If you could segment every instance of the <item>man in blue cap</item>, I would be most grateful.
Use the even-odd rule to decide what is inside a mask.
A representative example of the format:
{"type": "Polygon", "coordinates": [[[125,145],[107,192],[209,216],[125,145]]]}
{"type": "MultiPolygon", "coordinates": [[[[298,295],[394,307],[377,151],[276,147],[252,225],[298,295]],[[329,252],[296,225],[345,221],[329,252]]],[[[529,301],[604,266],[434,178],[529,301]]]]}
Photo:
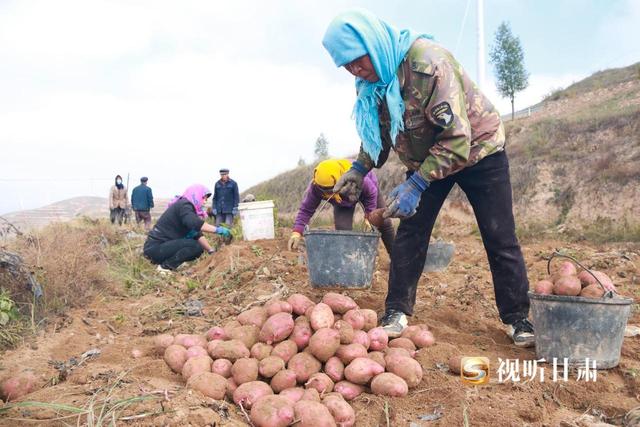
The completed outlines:
{"type": "Polygon", "coordinates": [[[234,217],[238,215],[238,206],[240,200],[238,186],[236,182],[229,177],[229,169],[225,168],[220,169],[220,179],[215,183],[212,204],[212,213],[216,220],[216,227],[224,223],[229,226],[233,226],[234,217]]]}
{"type": "Polygon", "coordinates": [[[140,224],[140,222],[144,222],[145,231],[149,231],[151,224],[151,216],[150,211],[154,206],[153,196],[151,188],[147,186],[148,178],[143,176],[140,180],[140,185],[134,188],[132,192],[131,199],[132,207],[135,213],[136,224],[140,224]]]}

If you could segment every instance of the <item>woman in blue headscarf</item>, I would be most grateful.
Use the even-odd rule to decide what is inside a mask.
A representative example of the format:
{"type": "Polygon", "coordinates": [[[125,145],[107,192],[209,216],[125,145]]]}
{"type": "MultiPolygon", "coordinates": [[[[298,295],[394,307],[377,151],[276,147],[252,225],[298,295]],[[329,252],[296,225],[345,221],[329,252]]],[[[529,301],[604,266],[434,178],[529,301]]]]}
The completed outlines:
{"type": "Polygon", "coordinates": [[[393,148],[407,168],[407,179],[389,193],[385,217],[396,217],[401,219],[392,251],[386,311],[381,323],[390,336],[399,336],[408,323],[406,316],[413,313],[418,282],[424,266],[430,236],[440,208],[454,184],[458,184],[466,194],[474,209],[491,268],[499,314],[515,344],[519,346],[534,345],[533,327],[527,319],[529,307],[527,274],[521,251],[515,235],[508,162],[504,149],[504,129],[498,112],[451,54],[427,35],[398,29],[364,10],[353,10],[338,15],[330,24],[322,42],[338,67],[343,67],[356,77],[357,97],[353,112],[361,142],[358,158],[332,189],[350,200],[358,199],[364,176],[373,168],[382,166],[393,148]]]}

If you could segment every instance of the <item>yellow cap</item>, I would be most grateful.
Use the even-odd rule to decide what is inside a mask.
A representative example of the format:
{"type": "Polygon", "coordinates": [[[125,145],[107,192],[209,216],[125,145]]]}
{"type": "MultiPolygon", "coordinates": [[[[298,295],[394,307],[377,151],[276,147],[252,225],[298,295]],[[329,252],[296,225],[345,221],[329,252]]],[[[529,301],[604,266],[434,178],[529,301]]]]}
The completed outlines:
{"type": "Polygon", "coordinates": [[[319,163],[315,169],[314,174],[313,183],[323,187],[333,187],[344,173],[351,168],[351,161],[344,159],[328,159],[319,163]]]}

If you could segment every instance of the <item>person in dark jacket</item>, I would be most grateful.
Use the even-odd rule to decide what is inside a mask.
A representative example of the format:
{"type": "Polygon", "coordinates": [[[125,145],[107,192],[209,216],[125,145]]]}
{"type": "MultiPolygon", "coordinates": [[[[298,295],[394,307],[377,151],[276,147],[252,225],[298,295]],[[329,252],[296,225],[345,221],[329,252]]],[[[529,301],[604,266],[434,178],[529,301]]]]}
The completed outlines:
{"type": "Polygon", "coordinates": [[[153,196],[151,188],[147,186],[148,178],[143,176],[141,179],[141,184],[133,189],[131,197],[131,204],[135,214],[135,218],[137,225],[144,221],[144,226],[146,231],[149,231],[151,224],[151,216],[150,211],[154,206],[153,196]]]}
{"type": "Polygon", "coordinates": [[[212,213],[216,218],[216,225],[218,226],[224,222],[226,224],[232,227],[233,223],[234,217],[238,215],[238,206],[240,200],[238,186],[236,182],[229,177],[229,169],[220,169],[220,180],[215,183],[212,205],[212,213]]]}
{"type": "Polygon", "coordinates": [[[182,196],[178,197],[171,201],[167,209],[158,220],[153,228],[149,233],[143,249],[144,255],[158,266],[158,271],[165,272],[174,270],[183,263],[197,258],[206,250],[209,254],[214,252],[202,232],[219,234],[226,238],[230,237],[230,231],[224,227],[216,227],[209,224],[204,221],[206,214],[203,209],[207,199],[211,196],[211,192],[204,186],[199,184],[195,184],[186,189],[182,196]]]}

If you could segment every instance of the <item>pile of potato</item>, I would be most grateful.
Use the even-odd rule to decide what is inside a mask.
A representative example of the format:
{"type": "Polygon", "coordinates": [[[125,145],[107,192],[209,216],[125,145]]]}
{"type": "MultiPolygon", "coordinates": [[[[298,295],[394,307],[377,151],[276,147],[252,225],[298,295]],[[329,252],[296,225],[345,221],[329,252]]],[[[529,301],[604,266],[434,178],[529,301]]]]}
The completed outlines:
{"type": "Polygon", "coordinates": [[[173,371],[181,374],[189,387],[215,399],[222,399],[226,396],[250,412],[250,417],[255,426],[289,426],[295,419],[299,426],[351,426],[355,424],[355,412],[348,402],[366,391],[385,396],[404,396],[423,379],[422,366],[413,358],[417,349],[434,344],[434,337],[425,325],[413,326],[406,329],[400,338],[390,340],[384,330],[377,326],[377,316],[374,310],[359,308],[352,298],[336,293],[327,293],[318,304],[301,294],[291,295],[286,301],[278,300],[245,311],[221,327],[213,327],[204,335],[160,335],[155,338],[156,348],[173,371]]]}
{"type": "Polygon", "coordinates": [[[534,287],[534,292],[539,294],[550,295],[579,296],[589,298],[601,298],[605,292],[603,288],[594,277],[595,275],[607,291],[615,291],[615,287],[612,281],[605,273],[594,270],[582,270],[579,274],[575,266],[572,262],[566,261],[561,263],[553,275],[547,279],[538,281],[534,287]]]}

